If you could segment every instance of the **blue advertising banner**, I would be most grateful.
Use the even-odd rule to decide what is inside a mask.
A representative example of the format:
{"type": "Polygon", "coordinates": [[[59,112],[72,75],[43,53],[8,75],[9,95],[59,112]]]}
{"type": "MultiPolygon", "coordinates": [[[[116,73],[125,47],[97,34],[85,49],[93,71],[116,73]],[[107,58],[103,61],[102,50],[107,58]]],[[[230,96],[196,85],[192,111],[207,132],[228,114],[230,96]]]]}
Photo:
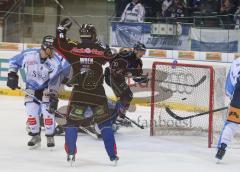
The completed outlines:
{"type": "Polygon", "coordinates": [[[195,28],[191,28],[191,50],[195,51],[199,51],[218,52],[227,52],[231,53],[234,52],[238,52],[238,48],[239,40],[238,42],[239,36],[239,30],[234,30],[214,29],[205,29],[195,28]]]}
{"type": "Polygon", "coordinates": [[[177,28],[177,33],[174,35],[153,35],[151,32],[152,28],[152,24],[150,23],[132,23],[116,22],[112,22],[111,25],[111,46],[116,47],[133,47],[134,44],[139,41],[145,44],[147,48],[154,49],[185,50],[190,50],[191,44],[191,40],[189,39],[190,35],[189,33],[190,28],[189,26],[179,25],[177,28]]]}

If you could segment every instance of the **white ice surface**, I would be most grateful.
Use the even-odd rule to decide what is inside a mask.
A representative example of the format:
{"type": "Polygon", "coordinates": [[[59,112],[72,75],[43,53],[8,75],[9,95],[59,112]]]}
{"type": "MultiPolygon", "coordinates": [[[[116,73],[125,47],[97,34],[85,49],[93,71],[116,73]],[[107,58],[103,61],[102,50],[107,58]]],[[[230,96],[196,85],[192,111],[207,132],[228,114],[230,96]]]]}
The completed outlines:
{"type": "MultiPolygon", "coordinates": [[[[149,129],[142,130],[137,128],[122,128],[116,136],[118,152],[120,159],[117,167],[113,167],[107,156],[101,140],[96,140],[86,135],[79,135],[78,140],[78,152],[75,166],[71,167],[66,161],[66,155],[63,148],[64,142],[64,136],[55,136],[56,146],[53,151],[49,151],[46,147],[46,139],[42,132],[42,147],[37,150],[29,150],[27,146],[28,136],[25,129],[26,116],[23,103],[23,97],[16,97],[0,96],[1,110],[0,141],[0,172],[50,172],[70,172],[74,171],[79,172],[130,172],[128,171],[137,172],[221,172],[240,172],[240,149],[232,149],[228,150],[222,164],[216,164],[214,156],[217,150],[207,148],[207,138],[200,137],[172,136],[161,136],[149,137],[149,129]]],[[[144,112],[141,108],[137,110],[137,115],[141,114],[148,119],[149,115],[148,111],[144,112]]],[[[133,118],[133,112],[128,115],[133,118]]]]}

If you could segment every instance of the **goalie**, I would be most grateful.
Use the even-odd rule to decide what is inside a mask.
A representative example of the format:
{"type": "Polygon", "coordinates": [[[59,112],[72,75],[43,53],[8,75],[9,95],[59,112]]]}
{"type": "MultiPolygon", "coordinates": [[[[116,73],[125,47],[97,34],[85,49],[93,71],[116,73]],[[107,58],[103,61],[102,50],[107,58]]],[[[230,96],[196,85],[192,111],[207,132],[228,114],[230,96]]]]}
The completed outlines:
{"type": "Polygon", "coordinates": [[[223,157],[225,153],[227,147],[230,143],[237,130],[240,123],[240,78],[239,74],[240,70],[239,64],[240,66],[240,60],[239,58],[235,60],[234,60],[229,71],[225,85],[226,94],[230,97],[231,101],[228,110],[228,115],[227,119],[224,124],[224,128],[223,128],[219,139],[218,146],[217,145],[218,149],[216,156],[217,160],[222,160],[223,157]]]}

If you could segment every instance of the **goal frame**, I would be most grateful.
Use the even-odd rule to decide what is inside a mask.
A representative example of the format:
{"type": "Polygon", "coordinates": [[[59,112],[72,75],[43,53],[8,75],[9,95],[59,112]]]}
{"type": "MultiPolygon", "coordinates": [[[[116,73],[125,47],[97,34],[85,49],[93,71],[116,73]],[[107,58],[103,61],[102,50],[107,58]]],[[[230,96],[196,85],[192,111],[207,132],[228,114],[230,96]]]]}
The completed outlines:
{"type": "Polygon", "coordinates": [[[209,76],[210,76],[209,91],[209,111],[208,130],[208,148],[211,148],[213,141],[213,115],[214,97],[214,70],[212,66],[208,65],[189,64],[185,63],[178,63],[174,64],[170,62],[162,62],[156,61],[152,63],[151,84],[151,106],[150,125],[150,136],[154,136],[155,135],[154,130],[154,116],[155,104],[154,106],[155,99],[154,95],[155,91],[155,86],[156,74],[157,66],[162,65],[169,66],[184,67],[197,68],[208,69],[210,73],[209,76]]]}

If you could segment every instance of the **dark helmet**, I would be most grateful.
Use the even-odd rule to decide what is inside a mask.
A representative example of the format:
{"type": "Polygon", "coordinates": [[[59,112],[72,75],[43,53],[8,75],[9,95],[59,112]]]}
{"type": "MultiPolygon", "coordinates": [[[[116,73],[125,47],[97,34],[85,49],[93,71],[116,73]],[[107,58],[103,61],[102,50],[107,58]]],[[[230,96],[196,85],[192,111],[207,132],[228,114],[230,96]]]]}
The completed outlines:
{"type": "Polygon", "coordinates": [[[139,42],[137,42],[134,46],[134,50],[141,50],[146,51],[146,46],[143,44],[139,42]]]}
{"type": "Polygon", "coordinates": [[[96,40],[97,35],[96,28],[95,29],[94,25],[90,24],[82,24],[82,25],[79,30],[80,38],[83,39],[87,39],[96,40]]]}
{"type": "Polygon", "coordinates": [[[46,50],[48,48],[53,49],[53,43],[55,38],[53,36],[49,35],[48,35],[44,37],[42,43],[41,48],[42,46],[42,49],[46,50]]]}

